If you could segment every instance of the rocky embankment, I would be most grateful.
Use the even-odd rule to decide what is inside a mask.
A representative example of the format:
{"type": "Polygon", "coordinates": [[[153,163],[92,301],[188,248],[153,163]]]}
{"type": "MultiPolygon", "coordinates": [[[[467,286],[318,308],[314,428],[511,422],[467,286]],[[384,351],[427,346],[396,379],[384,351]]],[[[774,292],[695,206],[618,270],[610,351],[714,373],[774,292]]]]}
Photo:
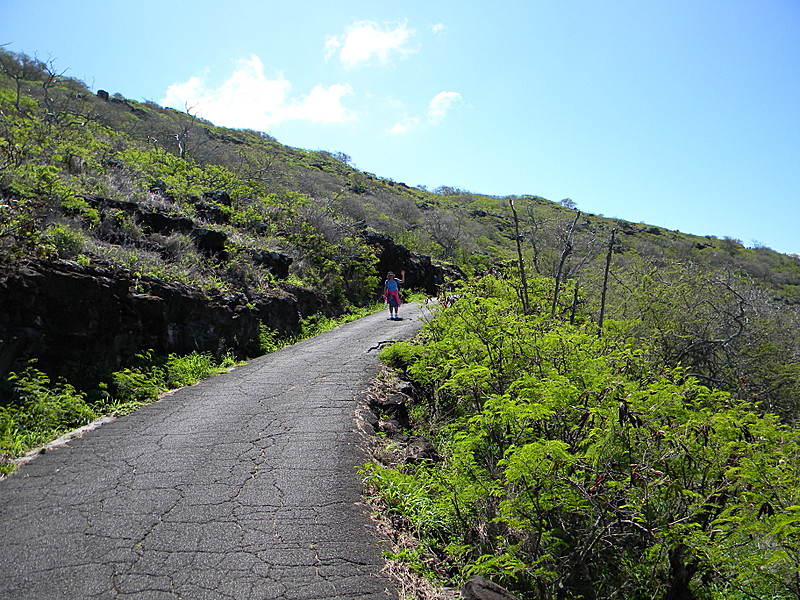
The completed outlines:
{"type": "MultiPolygon", "coordinates": [[[[99,265],[82,266],[75,262],[60,260],[0,263],[0,376],[17,367],[23,359],[37,358],[37,367],[53,375],[65,375],[72,381],[89,380],[120,367],[137,353],[151,349],[157,354],[201,352],[220,353],[229,349],[241,355],[253,355],[258,352],[260,325],[287,335],[299,333],[301,319],[316,313],[334,316],[343,311],[320,292],[285,284],[254,297],[240,292],[209,294],[188,285],[137,275],[125,269],[99,265]]],[[[405,268],[410,286],[434,293],[445,277],[458,275],[432,263],[429,257],[413,254],[384,235],[365,232],[366,240],[375,247],[380,271],[405,268]]]]}
{"type": "Polygon", "coordinates": [[[50,373],[70,376],[100,374],[116,369],[138,352],[152,348],[157,354],[201,352],[219,353],[228,348],[244,353],[257,346],[260,320],[273,329],[287,333],[297,332],[302,314],[326,309],[324,296],[298,289],[298,296],[283,290],[250,301],[244,294],[207,294],[183,284],[136,276],[129,271],[110,267],[82,266],[70,261],[32,262],[0,266],[0,372],[6,373],[20,358],[38,358],[38,367],[50,373]]]}

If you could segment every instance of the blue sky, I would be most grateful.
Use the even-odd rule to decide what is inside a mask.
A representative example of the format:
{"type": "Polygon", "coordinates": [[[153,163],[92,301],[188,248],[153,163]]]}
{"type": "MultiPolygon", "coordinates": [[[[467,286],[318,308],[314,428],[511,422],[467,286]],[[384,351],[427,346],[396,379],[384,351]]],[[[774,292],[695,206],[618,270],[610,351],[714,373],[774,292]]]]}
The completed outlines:
{"type": "Polygon", "coordinates": [[[569,197],[584,211],[701,235],[729,236],[791,254],[800,249],[800,0],[524,0],[485,2],[463,0],[347,1],[230,0],[226,2],[142,0],[127,4],[96,0],[0,0],[0,45],[49,61],[93,88],[191,111],[220,125],[266,131],[287,145],[347,153],[360,169],[412,185],[450,186],[493,195],[534,194],[556,201],[569,197]]]}

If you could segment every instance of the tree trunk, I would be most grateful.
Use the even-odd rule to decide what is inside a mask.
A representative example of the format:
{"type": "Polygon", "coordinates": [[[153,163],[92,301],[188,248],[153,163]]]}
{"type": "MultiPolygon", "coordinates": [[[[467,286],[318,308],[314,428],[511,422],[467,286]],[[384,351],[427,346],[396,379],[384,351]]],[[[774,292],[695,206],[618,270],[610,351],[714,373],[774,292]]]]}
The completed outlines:
{"type": "Polygon", "coordinates": [[[530,313],[530,309],[528,289],[521,243],[521,238],[519,230],[518,216],[514,204],[513,199],[509,199],[509,203],[511,208],[515,227],[515,235],[518,257],[522,289],[522,297],[523,311],[526,315],[530,313]]]}
{"type": "Polygon", "coordinates": [[[551,316],[555,316],[555,315],[560,289],[561,276],[566,259],[572,251],[572,246],[571,239],[578,220],[582,212],[578,211],[567,235],[564,249],[561,256],[555,279],[555,284],[551,312],[551,316]]]}
{"type": "Polygon", "coordinates": [[[689,584],[697,569],[697,563],[693,560],[687,564],[685,557],[686,546],[681,544],[676,548],[669,551],[670,573],[670,578],[666,595],[664,600],[695,600],[695,596],[691,590],[689,584]]]}
{"type": "Polygon", "coordinates": [[[615,240],[616,229],[612,229],[606,259],[603,283],[601,295],[601,301],[600,312],[598,322],[598,336],[602,335],[606,302],[606,297],[613,247],[615,240]]]}

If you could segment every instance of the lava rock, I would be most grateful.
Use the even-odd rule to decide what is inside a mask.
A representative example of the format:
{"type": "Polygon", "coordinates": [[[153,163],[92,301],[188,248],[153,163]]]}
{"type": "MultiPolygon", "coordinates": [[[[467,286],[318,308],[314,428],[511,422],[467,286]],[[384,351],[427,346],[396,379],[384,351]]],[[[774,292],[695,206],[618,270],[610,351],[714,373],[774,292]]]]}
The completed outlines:
{"type": "Polygon", "coordinates": [[[462,591],[462,597],[466,600],[519,600],[519,598],[509,592],[504,588],[480,576],[473,576],[465,585],[462,591]]]}

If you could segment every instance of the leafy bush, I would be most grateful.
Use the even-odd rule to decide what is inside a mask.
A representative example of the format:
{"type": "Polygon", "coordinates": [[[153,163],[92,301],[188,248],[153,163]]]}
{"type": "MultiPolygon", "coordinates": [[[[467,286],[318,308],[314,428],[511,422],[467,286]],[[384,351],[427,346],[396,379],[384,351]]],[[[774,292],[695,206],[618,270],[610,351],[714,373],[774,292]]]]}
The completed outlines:
{"type": "Polygon", "coordinates": [[[13,258],[19,258],[26,255],[37,254],[41,251],[41,233],[38,229],[33,207],[30,202],[12,200],[8,203],[0,204],[0,246],[8,259],[13,258]]]}
{"type": "Polygon", "coordinates": [[[625,328],[612,323],[600,338],[591,323],[572,325],[550,316],[550,280],[531,282],[533,313],[523,316],[515,286],[489,277],[459,290],[459,299],[422,330],[423,345],[400,344],[382,356],[405,363],[407,372],[426,392],[427,423],[418,423],[435,442],[443,462],[396,467],[397,474],[370,467],[370,482],[384,494],[392,511],[406,519],[426,543],[453,565],[453,576],[485,575],[513,589],[524,598],[563,598],[690,597],[712,599],[736,597],[799,598],[800,590],[800,434],[727,393],[703,386],[682,368],[655,363],[624,339],[625,328]]]}
{"type": "MultiPolygon", "coordinates": [[[[43,443],[65,432],[88,423],[95,419],[98,415],[86,400],[86,395],[67,383],[51,381],[48,376],[31,365],[19,373],[10,373],[3,387],[4,402],[0,406],[0,455],[16,457],[33,447],[43,443]]],[[[10,465],[0,463],[0,472],[8,472],[10,465]]]]}
{"type": "Polygon", "coordinates": [[[44,233],[43,238],[54,246],[57,254],[61,258],[74,258],[83,250],[86,239],[81,232],[63,224],[52,224],[44,233]]]}
{"type": "Polygon", "coordinates": [[[217,362],[210,353],[194,353],[186,356],[169,355],[165,365],[166,379],[166,386],[170,389],[190,385],[216,374],[223,372],[237,363],[235,359],[231,354],[226,354],[217,362]]]}
{"type": "Polygon", "coordinates": [[[112,373],[111,378],[113,396],[118,403],[139,405],[157,400],[160,394],[167,389],[164,384],[166,377],[163,369],[156,367],[140,368],[128,368],[112,373]]]}

